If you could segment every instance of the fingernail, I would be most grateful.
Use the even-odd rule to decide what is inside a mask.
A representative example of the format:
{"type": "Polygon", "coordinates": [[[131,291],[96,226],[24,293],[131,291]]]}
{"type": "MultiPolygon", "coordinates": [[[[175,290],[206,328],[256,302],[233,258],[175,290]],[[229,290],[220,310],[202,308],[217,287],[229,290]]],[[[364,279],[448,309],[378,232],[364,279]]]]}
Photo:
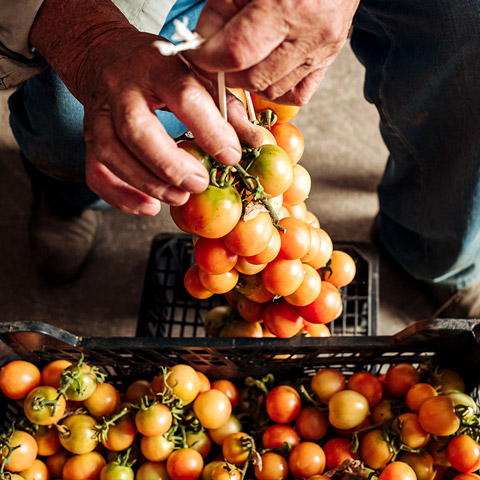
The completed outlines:
{"type": "Polygon", "coordinates": [[[228,146],[220,150],[220,151],[213,155],[216,160],[222,163],[228,164],[232,164],[240,162],[241,157],[241,152],[233,147],[228,146]]]}
{"type": "Polygon", "coordinates": [[[209,183],[209,179],[203,175],[197,174],[192,174],[184,179],[180,185],[181,188],[187,191],[194,193],[199,193],[203,191],[207,188],[209,183]]]}

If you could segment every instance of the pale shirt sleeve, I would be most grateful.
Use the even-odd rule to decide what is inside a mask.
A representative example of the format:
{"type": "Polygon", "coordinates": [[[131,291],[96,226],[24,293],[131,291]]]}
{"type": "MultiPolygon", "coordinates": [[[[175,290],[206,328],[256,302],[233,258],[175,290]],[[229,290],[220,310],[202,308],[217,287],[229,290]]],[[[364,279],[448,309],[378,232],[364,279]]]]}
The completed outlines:
{"type": "MultiPolygon", "coordinates": [[[[41,72],[47,65],[43,59],[29,44],[28,40],[31,27],[43,0],[0,0],[0,89],[6,89],[16,85],[41,72]]],[[[158,34],[164,24],[169,12],[176,0],[113,0],[116,5],[129,21],[133,25],[141,31],[158,34]]]]}

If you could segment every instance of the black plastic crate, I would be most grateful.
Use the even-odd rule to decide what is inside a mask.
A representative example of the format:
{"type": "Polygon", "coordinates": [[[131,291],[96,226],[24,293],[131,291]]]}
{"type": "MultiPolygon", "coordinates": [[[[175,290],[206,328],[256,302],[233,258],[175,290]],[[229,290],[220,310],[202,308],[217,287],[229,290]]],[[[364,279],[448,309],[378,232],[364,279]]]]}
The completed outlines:
{"type": "MultiPolygon", "coordinates": [[[[384,373],[393,363],[404,362],[417,366],[427,362],[457,370],[464,377],[469,393],[480,383],[480,320],[437,319],[418,322],[392,336],[376,336],[311,338],[297,337],[290,339],[264,338],[193,338],[117,337],[79,337],[47,324],[36,322],[0,323],[0,366],[14,359],[22,359],[30,361],[41,367],[58,357],[76,362],[83,353],[86,360],[108,374],[108,380],[120,388],[139,378],[150,379],[159,372],[161,366],[169,366],[178,363],[186,363],[212,378],[243,378],[246,372],[250,375],[259,377],[271,372],[278,377],[296,377],[300,375],[311,375],[321,367],[337,368],[348,377],[357,371],[366,370],[376,374],[384,373]]],[[[0,404],[0,416],[8,410],[0,404]]]]}
{"type": "MultiPolygon", "coordinates": [[[[137,336],[170,337],[190,337],[201,338],[206,336],[203,321],[205,314],[214,306],[227,304],[223,295],[217,295],[205,300],[196,300],[184,288],[183,279],[185,272],[194,262],[192,237],[187,234],[160,234],[153,238],[146,272],[137,327],[137,336]]],[[[342,243],[334,243],[334,248],[342,250],[351,255],[356,264],[357,273],[352,283],[342,289],[343,309],[342,315],[328,325],[334,336],[352,336],[373,335],[377,334],[378,294],[378,261],[377,254],[368,244],[342,243]]]]}

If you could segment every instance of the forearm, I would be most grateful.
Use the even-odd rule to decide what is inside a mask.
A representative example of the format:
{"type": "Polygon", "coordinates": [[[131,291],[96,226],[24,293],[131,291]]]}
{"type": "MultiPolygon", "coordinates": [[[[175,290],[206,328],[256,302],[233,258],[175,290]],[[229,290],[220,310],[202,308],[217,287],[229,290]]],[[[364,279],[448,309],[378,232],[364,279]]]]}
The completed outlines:
{"type": "Polygon", "coordinates": [[[92,81],[92,76],[99,75],[105,67],[113,62],[122,50],[119,46],[131,48],[139,33],[110,0],[103,0],[45,0],[36,17],[30,33],[30,42],[42,55],[54,69],[72,93],[83,103],[88,100],[89,92],[88,84],[92,81]]]}

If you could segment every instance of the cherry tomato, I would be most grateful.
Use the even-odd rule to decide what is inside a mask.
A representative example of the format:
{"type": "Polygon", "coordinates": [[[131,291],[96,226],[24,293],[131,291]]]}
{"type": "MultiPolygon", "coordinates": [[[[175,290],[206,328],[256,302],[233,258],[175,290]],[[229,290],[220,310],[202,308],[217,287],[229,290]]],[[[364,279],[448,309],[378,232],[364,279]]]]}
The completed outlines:
{"type": "Polygon", "coordinates": [[[230,338],[234,337],[263,338],[263,332],[261,324],[259,322],[255,323],[245,321],[241,318],[236,318],[226,324],[222,329],[219,334],[220,337],[226,337],[230,338]]]}
{"type": "Polygon", "coordinates": [[[290,472],[294,477],[301,478],[307,478],[324,472],[326,459],[324,451],[318,444],[311,442],[301,442],[291,450],[288,460],[288,464],[290,472]]]}
{"type": "Polygon", "coordinates": [[[225,437],[222,446],[222,454],[226,461],[237,466],[243,466],[248,458],[251,450],[251,438],[245,432],[236,432],[225,437]]]}
{"type": "Polygon", "coordinates": [[[333,368],[325,368],[319,369],[311,379],[310,384],[311,388],[321,402],[328,403],[328,401],[333,394],[346,388],[346,379],[342,372],[333,368]]]}
{"type": "Polygon", "coordinates": [[[240,273],[246,275],[253,275],[258,273],[262,271],[266,266],[266,264],[253,264],[246,260],[246,257],[239,256],[235,265],[235,269],[240,273]]]}
{"type": "Polygon", "coordinates": [[[135,476],[135,480],[169,480],[168,473],[166,469],[166,462],[154,462],[148,461],[139,466],[135,476]]]}
{"type": "Polygon", "coordinates": [[[126,465],[122,465],[116,461],[111,461],[105,465],[102,469],[100,473],[100,480],[134,480],[134,472],[132,468],[126,465]]]}
{"type": "MultiPolygon", "coordinates": [[[[33,464],[38,452],[38,446],[33,436],[26,432],[18,430],[15,430],[8,438],[7,442],[11,452],[9,460],[5,465],[5,469],[10,472],[17,472],[25,470],[33,464]]],[[[2,456],[5,457],[8,455],[8,448],[4,447],[2,450],[2,456]]]]}
{"type": "Polygon", "coordinates": [[[434,480],[436,473],[436,468],[435,464],[434,459],[428,452],[425,451],[421,453],[409,452],[405,452],[401,454],[398,458],[398,460],[409,465],[414,471],[416,475],[417,480],[434,480]]]}
{"type": "Polygon", "coordinates": [[[320,252],[321,244],[321,234],[320,229],[312,226],[309,223],[305,222],[308,228],[310,235],[310,241],[309,246],[307,251],[301,259],[303,263],[308,263],[316,259],[320,252]]]}
{"type": "Polygon", "coordinates": [[[420,382],[413,385],[409,388],[406,394],[405,400],[408,407],[412,412],[418,413],[421,405],[426,399],[438,395],[436,390],[431,384],[427,383],[420,382]]]}
{"type": "MultiPolygon", "coordinates": [[[[305,202],[298,203],[300,204],[289,206],[290,205],[285,205],[285,207],[289,213],[290,216],[295,218],[304,222],[306,217],[307,211],[307,207],[305,202]]],[[[282,196],[282,203],[283,201],[283,194],[282,196]]]]}
{"type": "Polygon", "coordinates": [[[270,130],[275,138],[277,145],[281,147],[289,156],[292,164],[296,164],[301,158],[304,152],[304,139],[299,129],[293,124],[286,122],[280,123],[278,122],[272,126],[270,130]]]}
{"type": "Polygon", "coordinates": [[[40,386],[31,390],[25,399],[24,404],[24,412],[27,418],[33,423],[40,425],[51,425],[57,423],[64,414],[66,407],[66,401],[64,395],[59,395],[56,389],[50,386],[40,386]]]}
{"type": "Polygon", "coordinates": [[[209,435],[206,431],[202,430],[197,432],[187,432],[186,437],[186,447],[192,448],[196,450],[201,454],[204,459],[208,456],[211,450],[212,445],[212,441],[209,435]]]}
{"type": "Polygon", "coordinates": [[[303,280],[299,287],[291,294],[284,297],[285,300],[290,304],[296,306],[304,306],[310,304],[317,298],[320,293],[322,282],[319,274],[314,268],[307,264],[303,264],[304,272],[305,272],[303,280]]]}
{"type": "Polygon", "coordinates": [[[311,177],[308,171],[301,164],[296,164],[292,166],[293,178],[290,185],[283,193],[283,201],[284,205],[296,205],[306,200],[310,194],[311,188],[311,177]]]}
{"type": "Polygon", "coordinates": [[[238,389],[234,383],[227,379],[219,379],[212,382],[211,388],[222,391],[228,398],[233,408],[238,404],[239,397],[239,393],[238,389]]]}
{"type": "Polygon", "coordinates": [[[247,257],[258,254],[266,248],[273,234],[274,227],[269,213],[262,211],[251,218],[242,218],[236,225],[223,239],[224,245],[232,252],[238,255],[247,257]]]}
{"type": "Polygon", "coordinates": [[[349,460],[353,460],[357,459],[358,455],[354,451],[354,447],[350,439],[342,437],[334,437],[326,442],[323,448],[325,453],[326,461],[326,469],[329,470],[333,469],[341,465],[344,461],[349,460]]]}
{"type": "MultiPolygon", "coordinates": [[[[211,480],[240,480],[242,476],[240,470],[236,468],[231,465],[222,462],[222,464],[216,466],[212,469],[211,476],[211,480]]],[[[203,477],[203,471],[202,474],[203,477]]]]}
{"type": "Polygon", "coordinates": [[[465,383],[461,375],[457,372],[451,369],[445,368],[440,368],[435,370],[434,375],[433,383],[435,387],[438,387],[441,393],[448,393],[452,391],[458,391],[465,392],[465,383]]]}
{"type": "Polygon", "coordinates": [[[312,226],[313,227],[319,229],[320,227],[320,223],[317,216],[312,212],[308,210],[307,211],[305,217],[305,222],[312,226]]]}
{"type": "Polygon", "coordinates": [[[202,392],[209,390],[211,388],[211,384],[210,381],[206,375],[202,372],[198,370],[196,371],[200,381],[200,386],[199,393],[202,392]]]}
{"type": "Polygon", "coordinates": [[[396,400],[387,398],[383,398],[371,411],[371,419],[374,424],[378,424],[383,423],[390,424],[393,420],[399,413],[397,407],[399,402],[396,400]]]}
{"type": "Polygon", "coordinates": [[[252,323],[260,322],[263,317],[263,311],[265,307],[265,304],[252,301],[243,295],[239,295],[237,302],[237,310],[240,316],[245,320],[252,323]]]}
{"type": "Polygon", "coordinates": [[[286,424],[292,422],[297,416],[301,408],[301,399],[299,394],[293,387],[286,385],[279,385],[269,392],[266,399],[266,407],[268,415],[275,423],[286,424]]]}
{"type": "Polygon", "coordinates": [[[214,429],[209,429],[208,432],[211,439],[214,443],[218,445],[222,445],[225,438],[230,435],[242,431],[242,425],[238,417],[232,414],[226,422],[221,427],[214,429]]]}
{"type": "Polygon", "coordinates": [[[280,250],[281,242],[280,234],[277,228],[272,228],[272,235],[269,242],[264,250],[255,255],[245,257],[250,263],[257,264],[266,264],[270,262],[276,258],[280,250]]]}
{"type": "Polygon", "coordinates": [[[264,303],[268,302],[274,298],[274,294],[268,291],[263,284],[262,277],[261,273],[254,275],[242,277],[242,281],[241,284],[237,284],[236,289],[237,293],[242,294],[250,300],[260,303],[264,303]]]}
{"type": "Polygon", "coordinates": [[[133,404],[138,403],[142,398],[146,396],[148,397],[152,397],[152,393],[150,389],[150,381],[143,379],[139,379],[129,384],[126,390],[125,395],[125,400],[133,404]]]}
{"type": "Polygon", "coordinates": [[[459,475],[458,475],[453,478],[453,480],[480,480],[480,476],[476,474],[472,473],[463,473],[459,475]]]}
{"type": "Polygon", "coordinates": [[[315,324],[304,320],[304,325],[300,333],[304,333],[308,336],[313,337],[330,337],[331,333],[327,325],[321,324],[315,324]]]}
{"type": "Polygon", "coordinates": [[[414,470],[407,464],[399,461],[395,461],[386,466],[378,478],[381,480],[417,480],[414,470]]]}
{"type": "Polygon", "coordinates": [[[304,277],[304,271],[302,263],[299,259],[291,260],[281,258],[277,258],[269,263],[261,273],[262,281],[266,289],[274,295],[285,296],[289,295],[295,292],[302,282],[304,277]]]}
{"type": "Polygon", "coordinates": [[[198,275],[200,282],[206,290],[210,291],[217,294],[222,294],[226,293],[231,290],[235,287],[238,281],[239,275],[238,271],[233,267],[231,270],[225,273],[216,275],[207,272],[201,269],[199,269],[198,275]]]}
{"type": "Polygon", "coordinates": [[[137,432],[135,422],[130,415],[126,414],[109,427],[105,438],[101,439],[102,443],[108,450],[116,452],[125,450],[132,446],[135,440],[135,436],[137,432]]]}
{"type": "Polygon", "coordinates": [[[173,451],[175,446],[174,442],[169,440],[163,435],[151,437],[142,436],[140,442],[140,448],[142,453],[146,459],[152,462],[162,462],[166,460],[173,451]]]}
{"type": "Polygon", "coordinates": [[[344,429],[350,429],[355,427],[362,423],[367,417],[369,413],[369,408],[367,399],[364,396],[357,392],[352,390],[343,390],[333,394],[328,401],[329,421],[335,428],[344,429]]]}
{"type": "Polygon", "coordinates": [[[97,422],[93,417],[82,414],[74,414],[63,419],[61,423],[61,428],[59,436],[60,443],[68,451],[77,455],[83,454],[91,452],[97,447],[98,443],[95,427],[97,422]]]}
{"type": "Polygon", "coordinates": [[[460,420],[455,411],[454,405],[451,399],[446,395],[438,395],[425,400],[422,404],[418,413],[420,424],[424,430],[433,435],[442,436],[446,436],[454,434],[458,429],[460,425],[460,420]]]}
{"type": "Polygon", "coordinates": [[[59,359],[51,362],[46,365],[41,371],[41,384],[51,386],[57,389],[59,386],[60,377],[64,369],[72,365],[72,363],[65,359],[59,359]]]}
{"type": "Polygon", "coordinates": [[[232,412],[232,405],[226,394],[222,391],[213,388],[205,392],[199,394],[195,399],[193,403],[193,409],[202,426],[208,429],[215,429],[220,427],[227,422],[232,412]]]}
{"type": "Polygon", "coordinates": [[[480,467],[480,445],[471,437],[465,434],[461,434],[453,437],[448,443],[446,453],[447,458],[453,468],[462,473],[468,473],[477,471],[480,467]]]}
{"type": "Polygon", "coordinates": [[[408,412],[400,415],[392,422],[392,427],[400,436],[401,441],[411,449],[419,449],[425,447],[428,443],[430,439],[430,434],[425,431],[420,424],[419,419],[417,414],[412,412],[408,412]]]}
{"type": "Polygon", "coordinates": [[[455,407],[461,407],[461,414],[463,418],[469,421],[475,419],[477,412],[478,408],[475,400],[469,395],[463,392],[457,391],[452,391],[446,394],[452,401],[455,407]]]}
{"type": "Polygon", "coordinates": [[[184,285],[187,292],[195,298],[200,299],[206,299],[211,297],[214,293],[204,287],[199,278],[200,269],[198,265],[196,264],[190,266],[186,273],[184,277],[184,285]]]}
{"type": "Polygon", "coordinates": [[[282,258],[291,259],[300,259],[306,254],[309,248],[311,240],[310,230],[307,224],[301,220],[290,216],[282,219],[277,223],[286,230],[280,232],[281,246],[279,254],[282,258]]]}
{"type": "Polygon", "coordinates": [[[201,269],[213,274],[221,274],[230,271],[235,265],[237,261],[238,255],[229,250],[224,244],[223,239],[217,238],[211,238],[199,237],[194,247],[194,257],[196,262],[201,269]]]}
{"type": "Polygon", "coordinates": [[[183,217],[191,232],[203,237],[214,238],[219,238],[224,236],[234,228],[241,216],[242,212],[242,204],[240,196],[236,189],[230,186],[222,187],[217,187],[213,185],[209,185],[205,191],[197,194],[192,194],[184,205],[172,207],[171,211],[178,209],[183,210],[183,217]]]}
{"type": "Polygon", "coordinates": [[[242,162],[249,175],[258,179],[266,194],[274,197],[283,194],[291,186],[294,176],[294,172],[291,160],[286,152],[281,148],[275,145],[264,145],[259,148],[258,153],[253,160],[248,159],[242,162]]]}
{"type": "Polygon", "coordinates": [[[263,321],[267,330],[277,337],[282,338],[289,338],[297,334],[303,328],[303,318],[300,316],[297,308],[291,305],[284,300],[281,300],[276,302],[267,304],[263,311],[263,321]]]}
{"type": "Polygon", "coordinates": [[[116,412],[120,404],[120,392],[111,384],[106,382],[97,386],[97,387],[90,397],[84,401],[84,405],[88,410],[91,415],[98,419],[116,412]]]}
{"type": "Polygon", "coordinates": [[[298,307],[303,318],[312,323],[321,323],[325,324],[329,323],[338,317],[342,310],[342,296],[338,289],[334,285],[322,280],[320,292],[316,299],[311,303],[307,305],[298,307]]]}
{"type": "Polygon", "coordinates": [[[169,408],[161,403],[153,403],[153,404],[138,410],[135,416],[135,423],[136,427],[141,434],[147,436],[156,436],[165,434],[170,428],[172,424],[173,418],[172,414],[169,408]]]}
{"type": "Polygon", "coordinates": [[[254,108],[257,114],[265,110],[270,109],[275,113],[277,117],[276,121],[281,123],[290,121],[297,115],[300,110],[300,106],[285,105],[281,105],[267,100],[257,95],[252,93],[251,97],[254,108]]]}
{"type": "Polygon", "coordinates": [[[273,452],[267,452],[261,456],[261,469],[258,464],[254,466],[254,475],[257,480],[286,480],[288,476],[288,465],[286,460],[282,456],[277,453],[273,452]]]}
{"type": "Polygon", "coordinates": [[[167,460],[167,472],[172,480],[197,480],[201,475],[204,464],[201,454],[195,450],[190,448],[184,448],[173,451],[167,460]]]}
{"type": "Polygon", "coordinates": [[[331,238],[325,230],[318,228],[318,240],[320,244],[318,248],[318,252],[314,258],[310,260],[305,260],[306,263],[317,269],[322,267],[326,265],[330,258],[333,250],[333,246],[331,238]]]}
{"type": "Polygon", "coordinates": [[[328,418],[327,414],[311,404],[301,409],[295,420],[295,425],[298,433],[303,441],[318,441],[324,438],[328,432],[329,426],[328,418]]]}
{"type": "Polygon", "coordinates": [[[411,386],[419,382],[419,374],[413,365],[406,363],[397,363],[389,367],[386,373],[385,381],[392,395],[397,398],[405,398],[407,392],[411,386]]]}
{"type": "Polygon", "coordinates": [[[262,435],[262,444],[265,449],[271,449],[281,447],[286,443],[294,447],[300,443],[300,437],[298,432],[292,427],[288,425],[282,424],[273,424],[266,429],[262,435]]]}
{"type": "Polygon", "coordinates": [[[60,450],[61,446],[60,441],[59,443],[58,433],[55,427],[45,426],[40,425],[36,431],[33,435],[37,443],[39,456],[49,456],[55,453],[60,450]]]}
{"type": "Polygon", "coordinates": [[[263,138],[261,144],[259,145],[277,145],[277,142],[274,135],[271,132],[271,131],[261,125],[255,124],[255,128],[260,132],[263,138]]]}
{"type": "Polygon", "coordinates": [[[63,468],[62,475],[62,480],[96,480],[100,478],[100,474],[106,462],[102,455],[97,452],[91,452],[87,453],[75,455],[67,460],[63,468]]]}
{"type": "Polygon", "coordinates": [[[31,466],[24,470],[19,473],[19,478],[26,480],[49,480],[50,476],[47,466],[44,462],[37,458],[34,461],[31,466]]]}
{"type": "Polygon", "coordinates": [[[178,147],[186,151],[196,158],[207,170],[211,170],[211,158],[200,146],[195,140],[183,140],[177,143],[178,147]]]}
{"type": "Polygon", "coordinates": [[[370,408],[372,408],[379,403],[383,395],[383,391],[381,383],[375,375],[366,371],[355,372],[348,380],[347,385],[348,389],[356,391],[362,394],[367,400],[370,408]]]}
{"type": "MultiPolygon", "coordinates": [[[[195,399],[199,392],[200,388],[200,382],[196,371],[191,366],[184,364],[177,364],[169,369],[169,373],[165,381],[172,389],[173,394],[177,397],[181,399],[184,405],[188,405],[195,399]]],[[[157,393],[158,393],[158,390],[153,390],[157,393]]]]}
{"type": "Polygon", "coordinates": [[[97,370],[86,363],[82,359],[80,361],[64,369],[60,377],[59,384],[60,389],[62,389],[67,399],[75,401],[84,401],[95,391],[97,384],[101,383],[101,380],[97,373],[97,370]]]}
{"type": "Polygon", "coordinates": [[[51,455],[46,458],[46,464],[52,478],[62,478],[62,473],[63,467],[66,462],[73,454],[62,448],[59,451],[51,455]]]}
{"type": "Polygon", "coordinates": [[[14,400],[18,400],[26,397],[29,392],[34,388],[40,385],[41,377],[41,372],[35,365],[30,362],[19,360],[15,360],[4,365],[0,371],[0,388],[4,395],[9,398],[14,400]]]}
{"type": "Polygon", "coordinates": [[[332,250],[330,269],[325,272],[325,279],[337,287],[343,287],[351,283],[355,276],[356,272],[356,265],[354,260],[348,253],[338,250],[332,250]]]}
{"type": "Polygon", "coordinates": [[[360,442],[360,457],[369,468],[376,469],[384,468],[393,456],[393,448],[384,438],[382,430],[378,429],[374,429],[366,433],[360,442]]]}

